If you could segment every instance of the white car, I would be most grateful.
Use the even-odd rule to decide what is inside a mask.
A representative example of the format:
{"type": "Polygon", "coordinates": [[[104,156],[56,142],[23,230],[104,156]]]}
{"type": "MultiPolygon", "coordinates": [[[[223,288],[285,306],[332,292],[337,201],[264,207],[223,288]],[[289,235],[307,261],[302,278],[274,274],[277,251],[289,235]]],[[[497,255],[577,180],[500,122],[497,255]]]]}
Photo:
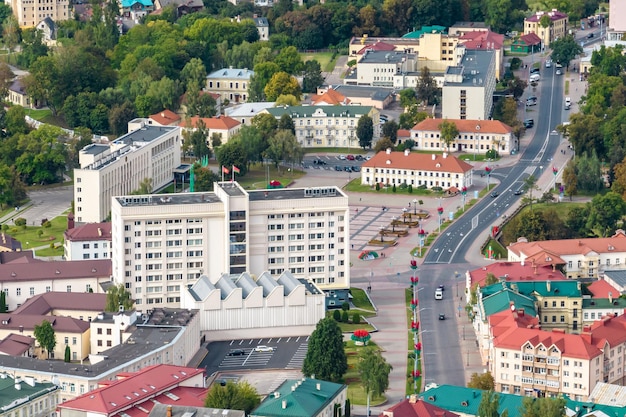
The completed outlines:
{"type": "Polygon", "coordinates": [[[546,68],[550,68],[552,63],[551,60],[546,60],[545,65],[546,68]]]}
{"type": "Polygon", "coordinates": [[[341,160],[346,160],[346,156],[342,154],[337,157],[341,160]]]}
{"type": "Polygon", "coordinates": [[[262,345],[260,345],[254,348],[255,353],[256,352],[273,352],[274,348],[273,347],[262,345]]]}

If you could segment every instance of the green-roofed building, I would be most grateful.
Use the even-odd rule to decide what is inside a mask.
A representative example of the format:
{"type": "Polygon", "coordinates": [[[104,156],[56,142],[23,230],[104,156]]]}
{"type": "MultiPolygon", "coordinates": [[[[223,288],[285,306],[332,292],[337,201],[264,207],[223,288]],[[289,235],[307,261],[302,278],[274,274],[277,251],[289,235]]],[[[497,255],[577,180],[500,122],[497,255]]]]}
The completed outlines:
{"type": "Polygon", "coordinates": [[[340,408],[339,415],[344,415],[343,411],[347,397],[347,386],[317,379],[303,378],[286,380],[276,391],[267,396],[257,408],[251,412],[250,417],[318,417],[334,415],[333,411],[336,405],[340,408]]]}
{"type": "Polygon", "coordinates": [[[4,373],[0,373],[0,416],[40,416],[45,417],[50,416],[54,416],[59,399],[58,396],[58,386],[52,383],[46,383],[36,382],[34,378],[30,377],[18,378],[14,379],[11,375],[4,373]]]}
{"type": "Polygon", "coordinates": [[[509,309],[512,305],[517,309],[523,308],[525,313],[535,317],[537,316],[537,312],[535,302],[532,298],[515,292],[507,288],[486,297],[483,294],[481,306],[481,314],[484,314],[485,321],[490,315],[509,309]]]}
{"type": "Polygon", "coordinates": [[[402,38],[415,39],[419,39],[425,34],[435,33],[440,34],[446,33],[446,27],[437,25],[433,25],[431,26],[423,26],[418,30],[413,31],[406,34],[402,36],[402,38]]]}
{"type": "MultiPolygon", "coordinates": [[[[485,391],[477,389],[467,388],[462,386],[442,385],[430,389],[419,395],[424,401],[451,412],[466,416],[478,416],[478,407],[485,391]]],[[[566,401],[566,408],[565,412],[568,417],[581,417],[585,416],[624,417],[624,408],[570,400],[568,396],[563,396],[566,401]]],[[[506,410],[509,417],[522,417],[522,402],[525,397],[519,395],[504,393],[498,393],[499,397],[499,404],[498,411],[500,415],[506,410]]]]}
{"type": "Polygon", "coordinates": [[[137,20],[141,18],[154,11],[154,5],[152,0],[122,0],[122,12],[124,17],[128,19],[137,20]]]}
{"type": "Polygon", "coordinates": [[[583,324],[590,324],[608,315],[619,315],[623,314],[626,308],[626,299],[622,298],[595,298],[591,299],[585,298],[583,301],[583,324]]]}
{"type": "Polygon", "coordinates": [[[360,148],[356,133],[356,129],[360,118],[365,115],[369,116],[372,120],[374,129],[373,142],[377,141],[380,136],[380,125],[379,112],[375,107],[355,105],[342,105],[338,106],[280,106],[263,110],[279,120],[285,113],[292,118],[295,128],[295,135],[301,146],[306,148],[325,147],[341,147],[360,148]]]}

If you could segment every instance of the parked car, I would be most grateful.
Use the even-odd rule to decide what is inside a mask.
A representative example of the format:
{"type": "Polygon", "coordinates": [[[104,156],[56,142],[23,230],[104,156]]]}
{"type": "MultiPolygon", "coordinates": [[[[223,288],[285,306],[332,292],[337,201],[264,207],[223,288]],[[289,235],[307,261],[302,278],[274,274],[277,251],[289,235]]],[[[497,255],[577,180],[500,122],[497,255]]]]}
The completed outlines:
{"type": "Polygon", "coordinates": [[[590,39],[594,37],[594,33],[589,33],[587,36],[588,39],[590,39]]]}
{"type": "Polygon", "coordinates": [[[490,194],[491,198],[495,198],[498,197],[499,193],[495,191],[494,191],[490,194]]]}
{"type": "Polygon", "coordinates": [[[335,171],[342,171],[342,167],[337,165],[336,167],[335,165],[335,171]]]}
{"type": "Polygon", "coordinates": [[[434,296],[435,300],[443,300],[443,291],[439,288],[435,290],[435,292],[434,296]]]}
{"type": "Polygon", "coordinates": [[[350,154],[351,155],[347,155],[347,160],[355,161],[353,160],[355,160],[355,156],[350,154]]]}
{"type": "Polygon", "coordinates": [[[337,157],[341,160],[346,160],[346,156],[342,154],[341,154],[337,157]]]}
{"type": "Polygon", "coordinates": [[[358,161],[363,161],[364,159],[362,155],[356,155],[355,158],[358,161]]]}
{"type": "Polygon", "coordinates": [[[525,119],[524,122],[524,127],[527,128],[532,128],[534,125],[534,119],[525,119]]]}
{"type": "Polygon", "coordinates": [[[547,61],[546,59],[545,66],[546,68],[550,68],[552,64],[552,62],[549,58],[547,61]]]}
{"type": "Polygon", "coordinates": [[[538,67],[534,67],[530,69],[530,74],[539,74],[540,72],[540,68],[538,67]]]}
{"type": "Polygon", "coordinates": [[[353,165],[351,168],[352,171],[354,172],[358,172],[360,171],[360,167],[356,165],[353,165]]]}
{"type": "Polygon", "coordinates": [[[350,167],[351,166],[344,166],[343,169],[345,172],[350,172],[352,171],[350,167]]]}
{"type": "Polygon", "coordinates": [[[254,348],[255,353],[256,352],[273,352],[274,348],[269,346],[263,345],[259,345],[254,348]]]}
{"type": "Polygon", "coordinates": [[[445,314],[441,313],[443,314],[439,314],[439,320],[445,320],[445,314]]]}
{"type": "Polygon", "coordinates": [[[565,109],[568,110],[570,109],[571,105],[571,99],[570,97],[566,97],[565,100],[565,109]]]}
{"type": "Polygon", "coordinates": [[[228,354],[228,356],[240,356],[245,355],[245,351],[242,349],[233,349],[235,350],[231,350],[228,354]]]}
{"type": "Polygon", "coordinates": [[[557,69],[556,71],[556,75],[562,75],[562,71],[561,69],[557,69]]]}

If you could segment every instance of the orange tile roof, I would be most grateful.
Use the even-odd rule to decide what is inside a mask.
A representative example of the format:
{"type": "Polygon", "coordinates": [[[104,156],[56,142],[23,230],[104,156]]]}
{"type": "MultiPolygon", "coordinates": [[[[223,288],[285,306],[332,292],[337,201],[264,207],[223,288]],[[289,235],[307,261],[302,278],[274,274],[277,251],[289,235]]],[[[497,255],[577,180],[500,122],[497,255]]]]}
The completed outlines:
{"type": "Polygon", "coordinates": [[[620,295],[619,291],[606,281],[604,279],[600,279],[593,282],[587,287],[589,291],[593,294],[593,298],[600,298],[605,299],[609,298],[609,291],[612,296],[616,298],[620,295]]]}
{"type": "Polygon", "coordinates": [[[519,262],[495,262],[489,265],[474,270],[469,272],[472,289],[475,284],[484,287],[487,274],[491,273],[497,278],[506,277],[505,281],[559,281],[568,279],[559,270],[555,270],[552,266],[534,265],[527,263],[523,265],[519,262]]]}
{"type": "Polygon", "coordinates": [[[229,130],[234,128],[240,125],[240,122],[228,116],[221,115],[216,117],[210,118],[203,118],[196,116],[190,118],[182,121],[179,125],[181,127],[191,127],[196,128],[201,119],[204,123],[205,127],[212,130],[229,130]]]}
{"type": "Polygon", "coordinates": [[[411,133],[410,130],[404,129],[398,129],[397,133],[397,137],[400,138],[407,138],[407,139],[411,137],[411,133]]]}
{"type": "Polygon", "coordinates": [[[622,314],[621,316],[615,317],[607,316],[600,320],[596,321],[590,326],[591,342],[592,343],[599,348],[603,349],[607,343],[612,347],[622,344],[626,342],[626,316],[622,314]]]}
{"type": "Polygon", "coordinates": [[[320,95],[312,95],[312,102],[314,105],[318,105],[321,103],[326,103],[330,105],[345,105],[350,103],[351,101],[346,97],[342,94],[331,88],[327,90],[324,94],[320,95]]]}
{"type": "Polygon", "coordinates": [[[541,42],[541,38],[533,32],[532,32],[525,35],[520,36],[520,40],[524,41],[524,42],[527,46],[531,46],[540,44],[541,42]]]}
{"type": "Polygon", "coordinates": [[[490,328],[491,334],[494,338],[507,332],[512,328],[533,328],[540,329],[540,324],[538,318],[525,313],[522,309],[517,309],[513,311],[508,308],[497,313],[492,314],[487,318],[490,328]]]}
{"type": "Polygon", "coordinates": [[[570,239],[552,240],[544,241],[528,242],[524,240],[512,243],[506,248],[510,251],[519,256],[523,255],[527,257],[532,256],[543,251],[551,253],[557,256],[581,254],[585,255],[591,252],[601,253],[614,252],[626,252],[626,233],[622,230],[617,230],[613,236],[604,238],[592,238],[570,239]]]}
{"type": "Polygon", "coordinates": [[[465,173],[474,169],[471,165],[451,155],[445,155],[414,153],[405,154],[404,152],[393,152],[389,153],[381,151],[368,161],[363,164],[362,167],[381,168],[389,168],[402,169],[421,170],[437,172],[465,173]]]}
{"type": "Polygon", "coordinates": [[[160,112],[149,116],[149,118],[155,121],[161,125],[171,125],[177,123],[181,120],[180,116],[170,110],[166,109],[160,112]]]}
{"type": "Polygon", "coordinates": [[[454,123],[460,133],[470,132],[475,133],[477,130],[476,126],[480,126],[479,131],[482,133],[497,134],[507,134],[512,133],[512,128],[498,120],[477,120],[455,119],[439,119],[427,118],[414,126],[410,131],[439,131],[439,126],[444,120],[454,123]]]}
{"type": "Polygon", "coordinates": [[[436,406],[425,401],[421,397],[414,400],[410,399],[405,399],[398,403],[384,410],[384,412],[380,414],[380,417],[391,415],[395,417],[458,417],[459,415],[436,406]]]}

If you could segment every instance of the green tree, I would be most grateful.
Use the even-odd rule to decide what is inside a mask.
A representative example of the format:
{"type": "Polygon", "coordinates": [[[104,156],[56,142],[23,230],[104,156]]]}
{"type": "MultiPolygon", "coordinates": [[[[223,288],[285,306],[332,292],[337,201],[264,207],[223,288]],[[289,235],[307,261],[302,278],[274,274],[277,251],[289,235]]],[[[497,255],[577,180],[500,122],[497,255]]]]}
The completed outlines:
{"type": "Polygon", "coordinates": [[[195,178],[194,189],[196,192],[209,191],[213,191],[214,187],[214,183],[220,181],[220,176],[212,171],[209,167],[200,167],[198,163],[194,168],[194,174],[195,178]]]}
{"type": "Polygon", "coordinates": [[[319,379],[331,381],[340,381],[348,368],[347,359],[343,344],[343,338],[341,330],[335,321],[331,318],[327,317],[319,321],[309,340],[309,344],[302,370],[303,374],[308,377],[314,375],[319,379]]]}
{"type": "Polygon", "coordinates": [[[364,115],[359,118],[357,125],[356,134],[359,141],[359,145],[364,149],[371,146],[374,132],[373,127],[373,123],[372,118],[367,115],[364,115]]]}
{"type": "Polygon", "coordinates": [[[394,150],[394,145],[389,138],[383,138],[379,140],[375,144],[374,148],[374,152],[377,153],[382,151],[386,151],[388,149],[394,150]]]}
{"type": "MultiPolygon", "coordinates": [[[[485,285],[492,285],[498,282],[498,280],[496,276],[492,273],[488,273],[485,280],[485,285]]],[[[476,373],[475,373],[471,375],[473,379],[474,378],[475,374],[477,378],[482,378],[483,376],[488,374],[482,374],[480,375],[476,373]]],[[[480,381],[472,381],[471,379],[470,383],[474,384],[480,381]]]]}
{"type": "Polygon", "coordinates": [[[185,130],[183,133],[183,139],[186,145],[194,154],[198,158],[210,157],[211,151],[207,144],[207,140],[209,131],[204,123],[202,119],[197,121],[195,128],[185,130]]]}
{"type": "Polygon", "coordinates": [[[589,208],[586,206],[582,207],[578,206],[576,207],[572,207],[568,213],[565,223],[566,227],[570,232],[572,237],[588,237],[589,231],[586,226],[589,213],[589,208]]]}
{"type": "Polygon", "coordinates": [[[370,395],[377,397],[382,395],[389,386],[389,375],[393,367],[385,361],[378,348],[372,346],[363,348],[359,354],[359,358],[357,368],[363,388],[367,395],[368,404],[369,406],[370,395]]]}
{"type": "Polygon", "coordinates": [[[550,43],[550,47],[552,48],[551,58],[556,61],[561,63],[564,67],[568,68],[569,64],[575,57],[583,52],[582,48],[572,35],[567,35],[550,43]]]}
{"type": "Polygon", "coordinates": [[[304,152],[301,146],[292,132],[288,130],[279,130],[276,134],[268,140],[268,146],[265,152],[265,156],[273,161],[275,167],[279,169],[279,166],[282,161],[293,164],[301,162],[304,152]]]}
{"type": "Polygon", "coordinates": [[[317,87],[324,83],[324,79],[322,75],[321,67],[318,61],[314,60],[310,60],[305,62],[303,72],[304,70],[303,79],[303,85],[302,90],[306,93],[314,93],[317,91],[317,87]]]}
{"type": "Polygon", "coordinates": [[[138,189],[134,190],[131,194],[132,195],[144,195],[151,194],[153,190],[153,183],[152,178],[144,178],[140,183],[138,189]]]}
{"type": "Polygon", "coordinates": [[[70,345],[66,345],[64,355],[64,362],[69,363],[71,360],[71,350],[69,346],[70,345]]]}
{"type": "Polygon", "coordinates": [[[576,170],[576,164],[575,160],[570,160],[567,164],[563,171],[562,178],[564,185],[564,190],[570,198],[570,201],[578,192],[577,184],[578,182],[576,170]]]}
{"type": "Polygon", "coordinates": [[[624,50],[624,45],[617,45],[613,47],[607,47],[602,45],[599,50],[594,50],[592,54],[591,63],[593,66],[591,70],[592,74],[600,73],[609,76],[618,76],[626,70],[626,56],[623,54],[624,50]]]}
{"type": "Polygon", "coordinates": [[[404,89],[399,92],[400,100],[400,104],[403,109],[405,109],[409,107],[417,104],[417,95],[416,90],[408,88],[404,89]]]}
{"type": "Polygon", "coordinates": [[[237,175],[244,176],[247,172],[247,150],[243,145],[242,141],[238,139],[234,139],[227,142],[219,147],[216,153],[219,167],[220,166],[228,167],[230,169],[234,166],[238,167],[241,172],[237,175]]]}
{"type": "Polygon", "coordinates": [[[264,89],[265,96],[268,101],[274,101],[281,95],[294,95],[299,101],[301,98],[301,92],[300,87],[296,78],[283,71],[275,73],[266,85],[264,89]]]}
{"type": "Polygon", "coordinates": [[[255,388],[247,382],[243,381],[235,383],[231,381],[227,381],[225,385],[217,384],[213,384],[205,399],[205,407],[211,408],[240,410],[244,411],[247,415],[260,404],[260,398],[255,388]]]}
{"type": "Polygon", "coordinates": [[[8,311],[8,307],[6,301],[6,295],[4,291],[3,291],[1,292],[0,293],[0,313],[5,313],[8,311]]]}
{"type": "Polygon", "coordinates": [[[563,397],[553,398],[545,397],[539,398],[527,397],[523,397],[520,412],[521,417],[566,417],[566,401],[563,397]]]}
{"type": "Polygon", "coordinates": [[[534,191],[538,190],[537,183],[537,178],[533,175],[532,174],[523,180],[530,205],[531,212],[532,211],[533,195],[533,191],[534,191]]]}
{"type": "Polygon", "coordinates": [[[124,284],[117,285],[113,285],[107,289],[105,307],[105,311],[110,312],[118,312],[122,306],[126,310],[131,310],[133,307],[134,301],[130,292],[125,289],[124,284]]]}
{"type": "Polygon", "coordinates": [[[46,351],[49,359],[50,356],[50,352],[54,351],[56,344],[56,338],[55,331],[52,325],[49,321],[45,320],[40,324],[34,326],[34,335],[37,342],[38,342],[42,349],[46,351]]]}
{"type": "Polygon", "coordinates": [[[416,91],[417,91],[417,98],[425,104],[431,105],[439,103],[440,90],[437,86],[437,84],[435,80],[432,76],[428,67],[427,66],[423,66],[420,72],[420,76],[418,80],[416,91]]]}
{"type": "Polygon", "coordinates": [[[262,62],[254,65],[254,75],[251,77],[249,87],[249,94],[250,100],[259,101],[266,99],[265,88],[274,75],[281,71],[280,67],[274,62],[262,62]]]}
{"type": "Polygon", "coordinates": [[[500,413],[498,412],[500,395],[491,390],[483,391],[481,401],[478,407],[478,411],[477,415],[481,417],[500,417],[500,413]]]}
{"type": "Polygon", "coordinates": [[[391,142],[395,144],[397,140],[397,134],[399,127],[397,123],[393,120],[387,122],[382,125],[381,133],[383,138],[388,138],[392,141],[391,142]]]}
{"type": "Polygon", "coordinates": [[[448,152],[450,151],[450,146],[455,140],[459,136],[459,132],[457,128],[455,123],[445,120],[439,124],[438,128],[440,131],[440,136],[443,141],[446,145],[448,152]]]}
{"type": "Polygon", "coordinates": [[[507,81],[507,86],[511,94],[513,94],[514,99],[517,99],[523,95],[526,88],[527,88],[528,84],[525,80],[520,79],[518,76],[515,76],[511,79],[507,81]]]}
{"type": "MultiPolygon", "coordinates": [[[[263,160],[263,155],[268,146],[268,142],[266,137],[262,135],[260,129],[252,125],[244,125],[237,134],[235,137],[242,141],[243,146],[247,151],[247,156],[248,164],[260,162],[263,160]]],[[[273,128],[271,132],[274,132],[273,128]]],[[[274,121],[276,120],[272,117],[274,121]]]]}
{"type": "Polygon", "coordinates": [[[289,114],[285,113],[280,118],[278,122],[278,126],[277,128],[281,130],[286,130],[290,131],[294,136],[295,134],[295,125],[293,121],[293,120],[289,114]]]}
{"type": "Polygon", "coordinates": [[[198,86],[202,86],[206,83],[206,79],[207,73],[205,66],[201,59],[197,58],[193,58],[188,61],[183,68],[180,73],[180,78],[186,87],[188,89],[192,83],[198,86]]]}
{"type": "Polygon", "coordinates": [[[16,17],[12,14],[5,19],[2,23],[3,33],[3,39],[4,43],[8,49],[9,54],[8,59],[9,64],[11,55],[14,48],[20,43],[20,39],[21,35],[20,30],[19,23],[16,17]]]}
{"type": "Polygon", "coordinates": [[[613,192],[609,192],[604,195],[596,195],[592,200],[587,225],[588,229],[597,230],[599,235],[603,237],[611,235],[614,231],[618,222],[626,212],[626,203],[619,194],[613,192]]]}
{"type": "Polygon", "coordinates": [[[283,106],[296,106],[300,105],[300,101],[294,96],[290,94],[281,94],[281,95],[277,97],[275,101],[275,105],[276,107],[283,106]]]}
{"type": "Polygon", "coordinates": [[[399,129],[410,129],[414,127],[418,123],[428,118],[428,114],[426,112],[420,111],[418,106],[416,104],[410,106],[406,109],[404,113],[400,114],[399,121],[399,129]]]}
{"type": "Polygon", "coordinates": [[[291,46],[282,49],[273,61],[281,68],[281,70],[286,72],[291,75],[297,74],[302,70],[304,65],[302,62],[301,56],[295,46],[291,46]]]}
{"type": "MultiPolygon", "coordinates": [[[[468,388],[472,388],[484,390],[486,391],[494,389],[495,385],[494,379],[490,372],[480,373],[472,373],[470,380],[467,384],[468,388]]],[[[491,285],[497,282],[497,278],[492,274],[488,274],[487,278],[488,282],[486,285],[491,285]]]]}
{"type": "Polygon", "coordinates": [[[9,88],[11,85],[15,76],[10,67],[5,63],[0,63],[0,97],[7,97],[9,88]]]}

